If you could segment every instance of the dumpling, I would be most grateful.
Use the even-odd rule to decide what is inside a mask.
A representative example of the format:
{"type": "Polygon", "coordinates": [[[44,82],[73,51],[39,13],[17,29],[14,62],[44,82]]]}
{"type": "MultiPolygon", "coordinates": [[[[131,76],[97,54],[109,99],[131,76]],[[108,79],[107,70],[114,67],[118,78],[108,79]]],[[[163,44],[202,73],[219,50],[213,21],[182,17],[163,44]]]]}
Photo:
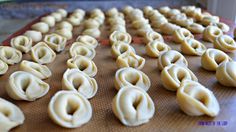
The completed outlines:
{"type": "Polygon", "coordinates": [[[11,130],[13,128],[24,123],[25,118],[23,113],[17,106],[10,102],[2,98],[0,98],[0,129],[2,132],[6,132],[11,130]]]}
{"type": "Polygon", "coordinates": [[[197,77],[195,76],[193,72],[186,67],[184,67],[174,64],[172,64],[167,66],[162,70],[161,75],[161,80],[164,87],[168,90],[173,91],[177,91],[180,86],[180,85],[182,81],[187,80],[198,81],[197,77]]]}
{"type": "Polygon", "coordinates": [[[207,48],[200,42],[192,38],[188,39],[185,39],[181,44],[181,52],[187,55],[195,55],[200,56],[205,52],[207,48]]]}
{"type": "Polygon", "coordinates": [[[217,36],[213,43],[214,47],[215,48],[221,50],[225,52],[234,52],[236,49],[236,41],[235,43],[234,39],[227,35],[220,35],[218,38],[217,36]]]}
{"type": "Polygon", "coordinates": [[[44,17],[43,18],[42,16],[41,21],[49,25],[49,27],[54,27],[56,22],[54,17],[49,15],[44,17]]]}
{"type": "Polygon", "coordinates": [[[10,65],[12,65],[16,63],[19,63],[21,61],[22,57],[22,53],[18,50],[14,48],[6,46],[0,46],[0,59],[6,63],[10,65]]]}
{"type": "Polygon", "coordinates": [[[50,70],[46,65],[42,65],[37,63],[25,60],[23,60],[20,64],[20,70],[28,72],[32,74],[41,79],[45,79],[49,78],[52,74],[50,70]]]}
{"type": "Polygon", "coordinates": [[[186,67],[188,66],[188,62],[187,61],[183,55],[177,51],[173,50],[172,50],[165,52],[161,54],[160,55],[157,62],[158,68],[160,70],[161,70],[165,67],[171,64],[175,64],[186,67]]]}
{"type": "Polygon", "coordinates": [[[63,51],[66,45],[67,41],[68,40],[64,37],[54,33],[46,35],[45,35],[44,39],[44,43],[45,41],[49,47],[57,52],[63,51]]]}
{"type": "Polygon", "coordinates": [[[0,75],[2,75],[6,73],[8,69],[8,65],[3,61],[0,59],[0,75]]]}
{"type": "Polygon", "coordinates": [[[216,98],[212,92],[213,91],[211,91],[203,86],[199,83],[194,81],[186,80],[182,82],[180,87],[177,92],[177,101],[182,111],[186,113],[187,115],[194,116],[208,115],[209,116],[214,117],[218,115],[220,110],[219,104],[216,98]]]}
{"type": "Polygon", "coordinates": [[[111,53],[113,58],[116,58],[120,55],[124,53],[130,52],[134,52],[135,54],[135,49],[130,45],[126,43],[119,41],[117,42],[116,42],[112,45],[111,49],[111,53]]]}
{"type": "Polygon", "coordinates": [[[215,38],[217,38],[217,37],[222,35],[223,33],[218,27],[214,26],[207,26],[204,31],[203,34],[203,40],[207,41],[208,42],[214,42],[215,38]]]}
{"type": "Polygon", "coordinates": [[[112,45],[116,42],[120,41],[126,43],[130,44],[132,40],[132,39],[130,35],[131,34],[129,34],[125,32],[114,31],[109,37],[110,43],[112,45]]]}
{"type": "Polygon", "coordinates": [[[70,53],[70,57],[73,57],[79,55],[87,57],[91,59],[93,59],[95,57],[96,53],[96,50],[95,52],[94,48],[91,47],[86,45],[86,44],[79,42],[74,42],[70,48],[69,53],[70,53]]]}
{"type": "Polygon", "coordinates": [[[82,33],[83,35],[87,35],[91,36],[95,38],[99,38],[101,34],[101,30],[100,32],[99,28],[88,28],[90,29],[85,29],[82,33]]]}
{"type": "Polygon", "coordinates": [[[161,54],[170,50],[171,50],[170,46],[169,46],[163,42],[157,40],[153,40],[155,41],[152,41],[147,44],[145,48],[146,52],[147,55],[151,57],[155,57],[158,58],[160,54],[161,54]]]}
{"type": "Polygon", "coordinates": [[[150,88],[151,84],[150,80],[146,74],[139,70],[129,67],[124,67],[126,68],[122,68],[116,71],[115,78],[115,88],[118,90],[123,87],[126,86],[135,86],[139,87],[144,90],[146,91],[150,88]]]}
{"type": "Polygon", "coordinates": [[[62,89],[67,90],[75,91],[79,93],[84,96],[84,97],[89,99],[93,97],[94,97],[97,92],[98,87],[97,84],[96,80],[93,78],[91,78],[87,75],[78,69],[76,68],[72,68],[74,69],[67,69],[63,75],[62,84],[62,89]]]}
{"type": "Polygon", "coordinates": [[[186,28],[190,31],[191,31],[191,33],[195,34],[199,34],[203,33],[203,32],[205,28],[201,25],[197,23],[194,23],[190,25],[186,28]]]}
{"type": "Polygon", "coordinates": [[[169,35],[171,35],[175,32],[174,31],[180,28],[180,26],[170,23],[166,23],[162,25],[161,24],[160,29],[161,33],[169,35]]]}
{"type": "Polygon", "coordinates": [[[21,52],[28,53],[30,50],[32,46],[32,39],[26,36],[22,35],[18,36],[14,38],[11,39],[11,47],[15,48],[21,51],[21,52]]]}
{"type": "Polygon", "coordinates": [[[64,37],[68,40],[72,39],[73,38],[73,34],[71,30],[67,28],[61,28],[63,29],[58,29],[54,32],[64,37]]]}
{"type": "Polygon", "coordinates": [[[89,122],[92,117],[92,107],[90,103],[84,96],[77,92],[73,91],[60,91],[56,93],[51,99],[48,106],[48,113],[50,118],[57,124],[63,127],[68,128],[76,128],[81,126],[89,122]]]}
{"type": "Polygon", "coordinates": [[[75,40],[78,42],[84,43],[85,44],[93,48],[96,48],[98,45],[98,41],[94,38],[88,35],[82,35],[78,36],[79,37],[75,40]]]}
{"type": "Polygon", "coordinates": [[[64,29],[64,28],[70,31],[74,30],[73,29],[73,26],[67,21],[63,21],[61,22],[56,25],[56,29],[64,29]]]}
{"type": "Polygon", "coordinates": [[[77,68],[81,71],[88,75],[88,76],[93,77],[97,74],[97,68],[94,62],[90,59],[86,57],[79,55],[78,55],[74,57],[68,60],[67,59],[67,64],[68,68],[77,68]]]}
{"type": "Polygon", "coordinates": [[[236,87],[236,62],[234,61],[230,61],[232,62],[226,62],[222,63],[217,67],[216,72],[216,77],[220,84],[224,85],[225,86],[232,87],[236,87]]]}
{"type": "Polygon", "coordinates": [[[208,49],[207,49],[204,53],[201,58],[201,66],[205,69],[209,71],[216,71],[216,68],[222,63],[232,61],[232,59],[225,53],[220,50],[211,48],[210,48],[208,49]]]}
{"type": "Polygon", "coordinates": [[[49,30],[49,25],[44,22],[40,22],[33,24],[31,27],[32,29],[40,32],[43,34],[48,32],[49,30]]]}
{"type": "Polygon", "coordinates": [[[194,37],[189,30],[188,30],[184,28],[180,28],[176,30],[175,30],[172,36],[172,37],[174,41],[174,42],[179,43],[183,42],[186,38],[187,39],[194,38],[194,37]]]}
{"type": "Polygon", "coordinates": [[[34,101],[37,99],[42,97],[48,93],[49,89],[49,85],[41,80],[37,77],[30,73],[22,71],[17,71],[13,73],[12,73],[9,78],[5,89],[10,97],[13,99],[18,100],[34,101]]]}
{"type": "Polygon", "coordinates": [[[125,86],[127,87],[122,87],[118,92],[116,96],[113,99],[112,104],[112,108],[113,112],[117,118],[121,121],[121,123],[127,126],[138,126],[147,123],[153,116],[155,112],[155,107],[153,102],[149,95],[143,90],[141,88],[133,86],[125,86]]]}
{"type": "Polygon", "coordinates": [[[40,64],[47,64],[53,62],[55,60],[56,56],[55,52],[45,43],[44,42],[40,42],[38,43],[31,48],[31,56],[34,61],[40,64]]]}
{"type": "Polygon", "coordinates": [[[33,42],[38,42],[42,40],[42,33],[38,31],[33,30],[29,30],[25,32],[24,35],[32,39],[33,42]]]}
{"type": "Polygon", "coordinates": [[[145,59],[143,57],[139,56],[132,52],[129,52],[122,54],[119,56],[118,57],[116,61],[116,63],[119,68],[126,67],[132,67],[136,69],[140,69],[139,70],[143,68],[145,63],[145,59]]]}
{"type": "Polygon", "coordinates": [[[157,32],[153,31],[148,31],[150,32],[147,32],[144,38],[145,43],[147,44],[155,40],[157,40],[161,42],[164,42],[164,40],[162,36],[162,35],[157,32]]]}

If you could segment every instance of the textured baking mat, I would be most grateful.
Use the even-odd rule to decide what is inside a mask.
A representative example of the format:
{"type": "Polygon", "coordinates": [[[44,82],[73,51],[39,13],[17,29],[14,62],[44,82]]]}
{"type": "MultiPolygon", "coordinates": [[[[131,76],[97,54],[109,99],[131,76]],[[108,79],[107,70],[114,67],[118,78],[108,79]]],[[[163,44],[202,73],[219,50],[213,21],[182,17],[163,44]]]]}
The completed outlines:
{"type": "MultiPolygon", "coordinates": [[[[28,131],[101,131],[105,132],[118,131],[188,131],[232,131],[236,130],[236,118],[234,114],[236,113],[236,88],[225,87],[217,83],[214,72],[208,72],[201,68],[200,57],[194,56],[185,56],[189,63],[189,68],[195,73],[198,78],[200,83],[212,90],[219,102],[221,109],[220,113],[217,117],[213,118],[206,116],[194,117],[188,116],[180,110],[176,100],[176,93],[168,91],[162,86],[160,79],[160,73],[157,67],[157,59],[149,58],[145,53],[145,49],[141,38],[134,37],[132,46],[137,50],[137,54],[142,56],[146,59],[146,63],[142,71],[147,74],[151,81],[152,85],[148,92],[155,104],[155,114],[149,123],[136,127],[127,127],[121,124],[119,120],[113,115],[111,102],[117,92],[114,87],[114,76],[117,69],[115,61],[111,56],[110,47],[108,43],[106,31],[109,27],[103,26],[101,30],[104,32],[103,38],[99,39],[100,44],[96,49],[96,57],[93,59],[98,68],[98,72],[95,78],[98,84],[99,89],[95,97],[89,100],[91,102],[93,109],[93,115],[91,120],[86,124],[81,127],[74,129],[65,129],[53,123],[50,119],[47,113],[47,109],[50,99],[57,91],[61,90],[61,82],[62,76],[66,69],[66,62],[69,57],[69,52],[68,54],[69,45],[64,51],[57,55],[56,60],[52,63],[47,65],[52,71],[52,76],[45,81],[50,84],[50,90],[47,95],[33,102],[19,101],[15,101],[9,98],[4,88],[9,75],[15,71],[19,70],[19,64],[11,66],[6,74],[0,77],[0,97],[4,98],[12,102],[21,108],[25,115],[25,121],[23,125],[19,126],[12,130],[17,132],[28,131]],[[207,123],[211,121],[211,125],[207,123]]],[[[3,42],[3,45],[8,45],[11,38],[23,33],[35,22],[39,21],[39,17],[37,19],[27,25],[12,35],[3,42]]],[[[164,36],[166,42],[174,49],[180,51],[180,45],[172,44],[170,36],[164,36]]],[[[74,38],[67,43],[71,44],[79,34],[80,26],[74,29],[74,38]]],[[[29,54],[24,54],[23,59],[31,60],[31,58],[29,54]]],[[[236,61],[236,53],[231,53],[230,56],[236,61]]],[[[207,47],[212,47],[212,44],[204,42],[207,47]]],[[[196,37],[201,40],[201,34],[196,37]]],[[[232,23],[225,22],[233,27],[232,23]]]]}

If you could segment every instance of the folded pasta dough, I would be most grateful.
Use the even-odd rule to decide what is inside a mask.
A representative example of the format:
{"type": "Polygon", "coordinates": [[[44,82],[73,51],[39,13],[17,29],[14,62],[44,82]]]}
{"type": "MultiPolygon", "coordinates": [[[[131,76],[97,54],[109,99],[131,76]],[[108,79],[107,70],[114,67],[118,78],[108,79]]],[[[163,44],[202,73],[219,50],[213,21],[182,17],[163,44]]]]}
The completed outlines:
{"type": "Polygon", "coordinates": [[[21,52],[28,53],[30,50],[32,46],[32,39],[29,37],[23,35],[19,35],[21,36],[18,36],[14,38],[11,39],[11,47],[15,48],[21,51],[21,52]]]}
{"type": "Polygon", "coordinates": [[[208,42],[214,42],[215,38],[217,38],[217,37],[222,35],[223,33],[218,27],[214,26],[208,26],[204,29],[203,34],[203,40],[204,40],[208,42]]]}
{"type": "Polygon", "coordinates": [[[85,29],[82,33],[83,35],[87,35],[91,36],[95,38],[99,38],[101,34],[101,30],[100,32],[99,28],[88,28],[90,29],[85,29]]]}
{"type": "Polygon", "coordinates": [[[31,56],[34,61],[40,64],[47,64],[53,62],[55,60],[56,56],[55,52],[44,42],[40,42],[38,43],[31,48],[31,56]]]}
{"type": "Polygon", "coordinates": [[[92,36],[86,35],[81,35],[77,37],[76,41],[79,42],[83,43],[93,48],[96,48],[98,45],[98,41],[94,38],[92,36]]]}
{"type": "Polygon", "coordinates": [[[60,8],[60,10],[59,8],[56,12],[60,13],[62,16],[62,17],[66,17],[68,13],[65,9],[60,8]]]}
{"type": "Polygon", "coordinates": [[[115,42],[112,46],[111,49],[111,53],[114,58],[116,58],[120,55],[124,53],[130,52],[134,52],[135,54],[135,49],[130,45],[129,44],[124,42],[118,41],[119,42],[115,42]]]}
{"type": "Polygon", "coordinates": [[[189,39],[185,39],[181,44],[181,52],[187,55],[195,55],[200,56],[205,52],[207,48],[200,42],[195,39],[191,38],[189,39]]]}
{"type": "Polygon", "coordinates": [[[19,108],[14,104],[2,98],[0,98],[0,131],[5,132],[9,131],[13,128],[24,123],[25,118],[23,113],[20,108],[19,108]]]}
{"type": "Polygon", "coordinates": [[[70,48],[69,50],[70,56],[71,57],[73,57],[79,55],[87,57],[91,59],[93,59],[95,57],[96,53],[96,50],[95,52],[94,48],[91,47],[86,45],[86,44],[79,42],[74,42],[70,48]]]}
{"type": "Polygon", "coordinates": [[[213,23],[219,23],[219,17],[217,16],[212,16],[208,15],[210,16],[204,16],[201,21],[201,24],[205,26],[207,26],[213,23]]]}
{"type": "Polygon", "coordinates": [[[64,37],[54,33],[46,35],[45,35],[44,39],[44,43],[45,41],[49,47],[57,52],[59,52],[63,51],[66,45],[67,41],[68,40],[64,37]]]}
{"type": "Polygon", "coordinates": [[[221,50],[225,52],[234,52],[236,49],[236,41],[235,43],[234,39],[227,35],[221,35],[217,37],[216,37],[213,43],[214,47],[215,48],[221,50]]]}
{"type": "Polygon", "coordinates": [[[174,41],[174,42],[179,43],[183,42],[186,38],[187,39],[194,38],[194,37],[189,30],[188,30],[184,28],[180,28],[176,30],[175,30],[172,36],[172,37],[174,41]]]}
{"type": "Polygon", "coordinates": [[[19,63],[21,61],[22,57],[22,53],[18,50],[14,48],[7,46],[0,46],[0,59],[6,63],[10,65],[12,65],[16,63],[19,63]]]}
{"type": "Polygon", "coordinates": [[[161,54],[160,55],[157,61],[158,69],[161,70],[165,67],[171,64],[175,64],[186,67],[188,66],[188,62],[187,61],[183,55],[177,51],[173,50],[170,50],[161,54]]]}
{"type": "Polygon", "coordinates": [[[33,42],[40,42],[38,41],[42,40],[42,33],[38,31],[33,30],[29,30],[25,32],[24,35],[32,39],[33,42]]]}
{"type": "Polygon", "coordinates": [[[0,59],[0,75],[4,75],[7,71],[8,70],[8,66],[5,62],[0,59]]]}
{"type": "Polygon", "coordinates": [[[62,15],[62,14],[58,12],[54,12],[49,15],[53,17],[54,17],[56,22],[57,22],[61,21],[63,16],[62,15]]]}
{"type": "Polygon", "coordinates": [[[28,72],[32,74],[41,79],[45,79],[49,78],[52,74],[50,70],[46,65],[42,65],[37,63],[25,60],[23,60],[20,64],[20,70],[28,72]]]}
{"type": "Polygon", "coordinates": [[[232,61],[232,59],[225,53],[220,50],[211,48],[210,48],[208,49],[207,49],[204,53],[201,58],[201,66],[205,69],[209,71],[216,71],[216,68],[222,63],[232,61]]]}
{"type": "Polygon", "coordinates": [[[93,77],[97,74],[97,68],[94,62],[90,59],[86,57],[79,55],[78,55],[74,57],[68,60],[67,59],[67,64],[68,68],[77,68],[81,71],[88,75],[88,76],[93,77]]]}
{"type": "Polygon", "coordinates": [[[114,31],[109,37],[110,43],[112,45],[116,42],[120,41],[123,42],[130,44],[132,40],[132,39],[130,35],[131,34],[129,34],[125,32],[114,31]]]}
{"type": "Polygon", "coordinates": [[[112,108],[113,112],[117,118],[121,121],[121,123],[127,126],[138,126],[147,123],[153,116],[155,112],[155,107],[153,102],[149,95],[143,90],[141,88],[133,86],[125,86],[127,87],[122,87],[118,92],[116,96],[113,99],[112,104],[112,108]]]}
{"type": "Polygon", "coordinates": [[[68,21],[63,21],[61,22],[56,25],[56,29],[64,29],[64,28],[70,31],[74,30],[73,29],[72,23],[71,25],[68,21]]]}
{"type": "Polygon", "coordinates": [[[61,28],[63,29],[58,29],[54,32],[64,37],[69,40],[73,38],[73,34],[71,30],[68,28],[61,28]]]}
{"type": "Polygon", "coordinates": [[[39,23],[35,23],[35,24],[31,26],[32,29],[40,32],[43,33],[43,34],[48,32],[49,30],[49,25],[47,23],[43,22],[37,22],[39,23]]]}
{"type": "Polygon", "coordinates": [[[161,24],[160,29],[161,33],[169,35],[171,35],[175,32],[174,31],[180,28],[179,26],[171,23],[166,23],[162,25],[161,24]]]}
{"type": "Polygon", "coordinates": [[[41,80],[37,77],[30,73],[23,71],[17,71],[13,73],[12,73],[9,78],[6,86],[6,90],[8,94],[12,99],[19,100],[34,101],[39,98],[44,97],[42,96],[46,95],[49,90],[49,85],[41,80]]]}
{"type": "Polygon", "coordinates": [[[209,116],[214,117],[218,115],[220,110],[219,104],[216,98],[212,92],[213,91],[211,91],[203,86],[199,83],[195,81],[186,80],[182,82],[180,87],[177,92],[177,101],[182,111],[186,113],[187,115],[194,116],[208,115],[209,116]]]}
{"type": "Polygon", "coordinates": [[[155,57],[158,58],[160,54],[161,54],[170,50],[171,50],[170,46],[169,46],[163,42],[157,40],[153,40],[155,41],[152,41],[147,44],[145,48],[146,52],[147,55],[151,57],[155,57]]]}
{"type": "Polygon", "coordinates": [[[42,16],[41,21],[49,25],[49,27],[54,27],[56,22],[55,18],[52,16],[48,15],[48,16],[43,17],[42,16]]]}
{"type": "Polygon", "coordinates": [[[48,106],[48,113],[50,118],[57,124],[63,127],[68,128],[76,128],[81,126],[89,122],[89,121],[92,117],[92,107],[90,103],[84,96],[77,92],[71,91],[62,91],[64,90],[57,92],[51,99],[48,106]]]}
{"type": "Polygon", "coordinates": [[[236,71],[235,66],[236,68],[236,62],[234,61],[230,61],[232,62],[225,62],[219,65],[216,70],[216,77],[220,84],[224,85],[225,86],[232,87],[236,87],[236,71]]]}
{"type": "Polygon", "coordinates": [[[230,28],[228,25],[222,22],[218,22],[220,23],[212,23],[211,25],[215,26],[222,30],[222,32],[226,33],[229,32],[230,28]]]}
{"type": "Polygon", "coordinates": [[[146,74],[139,70],[135,69],[131,67],[126,67],[124,68],[120,68],[120,69],[116,71],[115,78],[115,88],[118,90],[123,87],[128,86],[136,86],[141,88],[146,91],[150,88],[151,84],[150,80],[146,74]]]}
{"type": "Polygon", "coordinates": [[[145,43],[148,44],[148,43],[153,41],[156,40],[163,42],[164,42],[164,40],[162,36],[162,35],[157,32],[153,31],[148,31],[150,32],[147,32],[144,38],[145,43]]]}
{"type": "Polygon", "coordinates": [[[194,23],[188,26],[187,27],[188,30],[192,32],[190,33],[199,34],[203,33],[203,32],[205,28],[201,25],[197,23],[194,23]]]}
{"type": "Polygon", "coordinates": [[[140,69],[139,70],[143,68],[145,63],[145,59],[144,58],[140,56],[135,54],[136,53],[131,52],[127,52],[127,53],[122,54],[116,59],[116,63],[119,68],[126,67],[132,67],[136,69],[140,69]]]}
{"type": "Polygon", "coordinates": [[[162,84],[167,90],[173,91],[177,91],[180,86],[181,82],[185,80],[199,81],[198,80],[196,76],[195,76],[193,72],[186,67],[184,67],[174,64],[172,64],[167,66],[162,70],[161,74],[161,78],[162,84]]]}

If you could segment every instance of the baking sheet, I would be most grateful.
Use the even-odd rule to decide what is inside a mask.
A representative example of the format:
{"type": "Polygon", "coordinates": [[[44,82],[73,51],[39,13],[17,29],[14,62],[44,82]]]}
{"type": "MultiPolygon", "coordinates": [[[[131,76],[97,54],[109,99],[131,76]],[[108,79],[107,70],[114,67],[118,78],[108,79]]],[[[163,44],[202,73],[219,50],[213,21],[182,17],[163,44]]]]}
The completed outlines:
{"type": "MultiPolygon", "coordinates": [[[[162,85],[160,79],[160,72],[157,68],[157,59],[149,58],[145,53],[145,49],[140,38],[134,37],[134,42],[132,45],[136,50],[138,55],[140,55],[146,59],[146,63],[142,71],[147,74],[151,81],[152,85],[148,92],[148,93],[153,100],[156,108],[154,117],[150,121],[149,123],[136,127],[127,127],[121,124],[119,120],[115,116],[112,111],[112,100],[117,92],[114,86],[114,76],[117,69],[115,61],[112,57],[110,51],[110,47],[108,44],[107,36],[105,31],[110,27],[104,26],[102,27],[103,35],[99,40],[101,44],[96,49],[96,57],[93,59],[98,68],[98,72],[95,78],[98,84],[98,91],[95,97],[89,100],[91,102],[93,109],[93,115],[91,120],[86,124],[81,127],[74,129],[68,129],[60,127],[52,122],[47,113],[47,109],[50,99],[57,91],[61,90],[61,81],[63,73],[67,69],[66,64],[67,59],[69,59],[69,47],[68,45],[64,51],[57,55],[56,60],[52,63],[47,65],[52,71],[52,76],[48,79],[44,81],[50,84],[50,90],[47,95],[33,102],[19,101],[15,101],[9,98],[4,88],[9,75],[15,71],[19,70],[19,64],[11,66],[6,74],[0,77],[0,97],[4,98],[12,102],[21,108],[25,115],[25,121],[23,125],[16,127],[13,131],[21,132],[22,131],[99,131],[107,132],[116,131],[231,131],[236,130],[236,118],[233,113],[236,113],[236,88],[225,87],[217,83],[214,72],[209,72],[201,68],[200,57],[196,56],[185,56],[189,63],[189,67],[195,74],[198,78],[200,83],[212,90],[219,102],[221,109],[220,113],[217,117],[213,118],[206,116],[194,117],[188,116],[180,110],[176,100],[176,93],[166,90],[162,85]],[[199,122],[206,122],[208,121],[221,122],[221,125],[200,125],[199,122]],[[222,122],[226,123],[228,124],[222,124],[222,122]]],[[[36,19],[35,21],[18,31],[3,42],[4,45],[8,45],[11,38],[17,35],[24,33],[30,26],[32,24],[38,21],[40,19],[36,19]]],[[[180,45],[173,44],[171,41],[171,37],[165,36],[165,41],[174,49],[180,51],[180,45]]],[[[79,34],[81,27],[77,27],[74,31],[74,38],[68,42],[69,46],[79,34]]],[[[24,54],[23,59],[31,60],[29,54],[24,54]]],[[[231,53],[230,56],[236,61],[236,54],[231,53]]],[[[204,42],[207,47],[212,47],[212,44],[204,42]]],[[[196,37],[201,40],[201,35],[196,37]]]]}

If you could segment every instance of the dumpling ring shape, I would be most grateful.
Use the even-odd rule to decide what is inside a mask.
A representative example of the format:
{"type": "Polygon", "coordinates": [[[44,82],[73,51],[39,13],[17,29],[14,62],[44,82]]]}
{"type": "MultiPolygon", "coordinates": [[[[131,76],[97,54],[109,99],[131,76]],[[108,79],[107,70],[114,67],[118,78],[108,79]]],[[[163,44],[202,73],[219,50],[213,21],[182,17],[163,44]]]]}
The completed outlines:
{"type": "Polygon", "coordinates": [[[0,46],[0,59],[6,63],[12,65],[16,63],[19,63],[21,61],[22,57],[22,53],[18,50],[14,48],[6,46],[0,46]]]}
{"type": "Polygon", "coordinates": [[[73,57],[79,55],[87,57],[91,59],[93,59],[95,57],[96,53],[94,49],[94,48],[91,47],[84,44],[80,42],[74,42],[70,48],[69,53],[70,53],[70,57],[73,57]]]}

